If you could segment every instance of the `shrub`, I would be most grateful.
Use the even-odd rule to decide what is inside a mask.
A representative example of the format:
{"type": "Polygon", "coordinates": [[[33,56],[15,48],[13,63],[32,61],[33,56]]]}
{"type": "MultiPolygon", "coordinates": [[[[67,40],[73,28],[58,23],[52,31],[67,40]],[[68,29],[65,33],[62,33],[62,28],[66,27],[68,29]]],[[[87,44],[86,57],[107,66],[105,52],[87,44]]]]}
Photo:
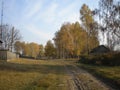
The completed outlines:
{"type": "Polygon", "coordinates": [[[92,55],[82,55],[80,59],[81,62],[86,64],[90,64],[101,65],[109,65],[113,66],[120,65],[120,53],[108,53],[104,54],[92,55]]]}

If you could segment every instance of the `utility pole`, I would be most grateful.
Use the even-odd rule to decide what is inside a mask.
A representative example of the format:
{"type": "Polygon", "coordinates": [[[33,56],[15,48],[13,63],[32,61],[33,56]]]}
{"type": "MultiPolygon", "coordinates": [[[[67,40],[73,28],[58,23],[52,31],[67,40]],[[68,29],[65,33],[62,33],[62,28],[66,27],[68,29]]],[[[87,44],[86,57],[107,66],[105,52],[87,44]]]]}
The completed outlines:
{"type": "Polygon", "coordinates": [[[2,0],[1,7],[2,5],[1,10],[1,35],[0,36],[2,42],[2,35],[3,31],[2,33],[3,27],[3,4],[4,4],[3,0],[2,0]]]}
{"type": "Polygon", "coordinates": [[[2,0],[1,5],[1,19],[0,32],[0,48],[1,50],[3,45],[1,44],[3,43],[2,38],[2,34],[3,26],[2,28],[3,24],[3,0],[2,0]]]}

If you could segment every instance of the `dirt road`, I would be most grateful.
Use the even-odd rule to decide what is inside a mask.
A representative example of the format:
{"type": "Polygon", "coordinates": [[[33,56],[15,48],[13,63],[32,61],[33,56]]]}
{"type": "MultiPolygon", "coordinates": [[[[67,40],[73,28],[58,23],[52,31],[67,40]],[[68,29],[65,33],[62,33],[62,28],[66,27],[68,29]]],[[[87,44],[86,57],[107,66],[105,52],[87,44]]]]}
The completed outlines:
{"type": "Polygon", "coordinates": [[[67,75],[68,73],[69,78],[67,78],[67,79],[69,90],[115,90],[106,85],[102,82],[96,78],[94,77],[86,71],[80,68],[78,68],[74,63],[73,65],[74,61],[73,63],[69,64],[71,63],[68,64],[68,63],[64,65],[67,75]]]}

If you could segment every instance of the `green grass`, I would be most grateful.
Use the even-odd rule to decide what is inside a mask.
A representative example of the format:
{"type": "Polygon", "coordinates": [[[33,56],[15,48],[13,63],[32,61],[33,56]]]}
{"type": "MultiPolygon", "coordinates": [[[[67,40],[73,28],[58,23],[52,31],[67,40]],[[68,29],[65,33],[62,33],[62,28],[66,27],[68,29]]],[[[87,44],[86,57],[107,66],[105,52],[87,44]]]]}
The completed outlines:
{"type": "Polygon", "coordinates": [[[83,68],[87,70],[91,73],[100,77],[101,78],[102,78],[106,81],[110,83],[115,85],[116,87],[120,88],[120,66],[102,66],[92,65],[79,63],[78,66],[83,68]]]}
{"type": "Polygon", "coordinates": [[[67,75],[66,74],[63,66],[63,62],[61,60],[61,63],[57,61],[45,60],[47,61],[39,60],[29,60],[21,59],[19,60],[14,60],[6,62],[0,62],[0,90],[67,90],[67,83],[66,79],[67,75]]]}

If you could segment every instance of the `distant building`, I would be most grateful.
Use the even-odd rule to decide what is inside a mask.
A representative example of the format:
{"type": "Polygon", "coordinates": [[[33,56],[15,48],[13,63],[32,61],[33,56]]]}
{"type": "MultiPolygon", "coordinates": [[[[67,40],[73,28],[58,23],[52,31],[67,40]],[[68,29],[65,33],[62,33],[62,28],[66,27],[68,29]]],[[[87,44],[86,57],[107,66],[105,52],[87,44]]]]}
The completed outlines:
{"type": "Polygon", "coordinates": [[[2,60],[7,61],[7,60],[19,58],[19,54],[14,53],[9,51],[9,50],[3,48],[2,45],[3,43],[1,39],[0,41],[0,60],[2,60]]]}
{"type": "Polygon", "coordinates": [[[0,43],[2,44],[3,43],[0,39],[0,43]]]}
{"type": "Polygon", "coordinates": [[[19,54],[14,53],[7,50],[0,50],[0,60],[5,60],[5,61],[13,59],[19,58],[19,54]]]}
{"type": "Polygon", "coordinates": [[[99,54],[106,53],[110,52],[110,49],[103,45],[101,45],[95,48],[90,51],[90,54],[99,54]]]}
{"type": "Polygon", "coordinates": [[[3,43],[1,39],[0,41],[0,49],[2,49],[2,43],[3,43]]]}

